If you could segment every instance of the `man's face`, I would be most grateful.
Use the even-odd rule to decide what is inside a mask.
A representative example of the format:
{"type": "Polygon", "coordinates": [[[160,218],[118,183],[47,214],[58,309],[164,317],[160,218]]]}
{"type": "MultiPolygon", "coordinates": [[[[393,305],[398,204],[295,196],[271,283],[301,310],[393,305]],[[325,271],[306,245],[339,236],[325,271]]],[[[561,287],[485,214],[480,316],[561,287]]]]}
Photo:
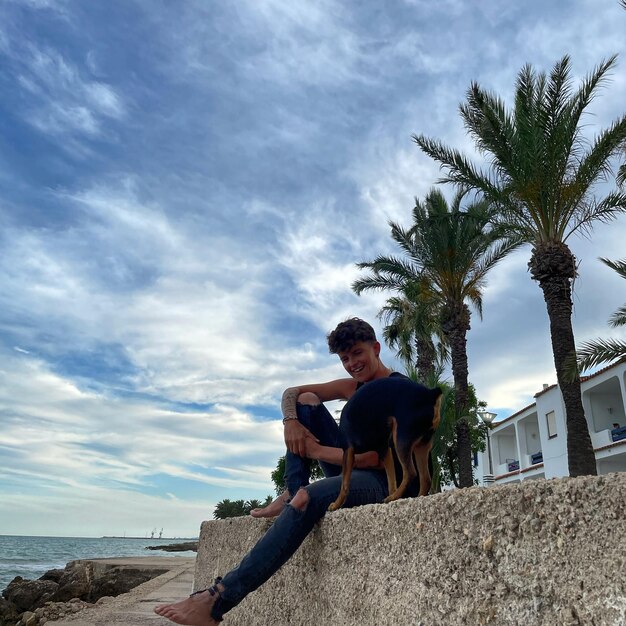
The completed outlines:
{"type": "Polygon", "coordinates": [[[367,382],[373,379],[378,369],[379,365],[378,356],[380,352],[380,346],[379,342],[372,342],[358,341],[349,349],[338,353],[341,362],[348,374],[359,382],[367,382]]]}

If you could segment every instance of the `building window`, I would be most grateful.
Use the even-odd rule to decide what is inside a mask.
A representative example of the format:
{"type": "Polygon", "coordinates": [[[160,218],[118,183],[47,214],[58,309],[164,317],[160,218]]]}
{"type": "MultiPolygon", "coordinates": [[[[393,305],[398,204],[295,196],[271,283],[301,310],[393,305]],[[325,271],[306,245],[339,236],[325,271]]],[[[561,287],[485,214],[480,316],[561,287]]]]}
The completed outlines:
{"type": "Polygon", "coordinates": [[[552,411],[548,413],[547,412],[546,416],[548,436],[550,439],[557,436],[556,419],[555,413],[556,412],[552,411]]]}

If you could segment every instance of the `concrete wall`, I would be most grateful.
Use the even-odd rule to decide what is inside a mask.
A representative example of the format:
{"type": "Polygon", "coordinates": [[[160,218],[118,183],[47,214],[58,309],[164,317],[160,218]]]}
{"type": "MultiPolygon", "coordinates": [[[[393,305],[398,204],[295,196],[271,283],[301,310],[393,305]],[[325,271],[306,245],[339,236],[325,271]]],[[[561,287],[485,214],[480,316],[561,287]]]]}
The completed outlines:
{"type": "MultiPolygon", "coordinates": [[[[372,505],[328,514],[290,561],[276,575],[225,616],[228,626],[303,625],[482,625],[575,625],[614,626],[626,624],[626,472],[596,477],[539,480],[487,488],[477,487],[382,505],[372,505]]],[[[246,518],[206,522],[202,525],[194,588],[207,587],[215,576],[226,573],[264,532],[271,522],[246,518]]]]}

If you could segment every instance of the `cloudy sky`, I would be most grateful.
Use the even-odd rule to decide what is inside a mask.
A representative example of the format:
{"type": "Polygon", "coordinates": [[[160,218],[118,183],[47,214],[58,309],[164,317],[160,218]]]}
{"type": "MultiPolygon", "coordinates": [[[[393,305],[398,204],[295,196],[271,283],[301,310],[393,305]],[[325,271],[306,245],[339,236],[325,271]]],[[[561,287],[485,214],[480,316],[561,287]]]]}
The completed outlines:
{"type": "MultiPolygon", "coordinates": [[[[411,135],[424,133],[471,152],[456,110],[472,79],[510,99],[516,73],[528,61],[543,71],[569,52],[577,80],[610,54],[621,53],[620,64],[585,120],[590,137],[624,111],[626,104],[626,13],[616,0],[530,0],[526,2],[463,0],[311,0],[156,1],[1,0],[0,13],[0,533],[64,535],[136,534],[143,537],[155,527],[169,536],[194,536],[219,499],[262,498],[273,491],[269,475],[283,449],[278,399],[286,386],[341,377],[343,371],[326,349],[325,334],[347,316],[358,315],[374,322],[385,294],[353,295],[356,262],[392,251],[387,221],[409,222],[414,197],[423,197],[438,177],[438,168],[411,142],[411,135]]],[[[523,249],[495,270],[485,292],[483,322],[474,316],[468,340],[470,378],[490,409],[505,417],[530,402],[543,383],[555,383],[543,294],[526,272],[529,249],[523,249]]],[[[574,323],[578,341],[610,333],[605,320],[626,299],[623,281],[596,258],[623,258],[624,218],[570,243],[581,264],[576,286],[574,323]]],[[[387,349],[383,360],[400,367],[387,349]]]]}

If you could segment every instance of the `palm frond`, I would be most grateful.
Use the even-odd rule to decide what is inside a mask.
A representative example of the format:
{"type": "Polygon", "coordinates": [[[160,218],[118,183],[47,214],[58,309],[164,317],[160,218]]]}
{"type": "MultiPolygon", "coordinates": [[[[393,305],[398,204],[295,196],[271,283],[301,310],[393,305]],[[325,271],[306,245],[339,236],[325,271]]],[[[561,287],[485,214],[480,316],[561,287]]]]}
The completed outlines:
{"type": "Polygon", "coordinates": [[[610,127],[602,131],[595,139],[592,146],[580,162],[574,179],[577,185],[585,191],[596,182],[608,179],[611,173],[611,166],[610,159],[622,150],[626,141],[626,114],[612,123],[610,127]]]}
{"type": "MultiPolygon", "coordinates": [[[[609,319],[609,326],[615,327],[626,326],[626,305],[623,305],[614,312],[609,319]]],[[[618,273],[619,276],[626,279],[626,259],[622,260],[613,261],[609,259],[601,257],[600,260],[606,265],[618,273]]]]}
{"type": "MultiPolygon", "coordinates": [[[[376,281],[388,281],[389,285],[381,288],[396,289],[399,284],[401,290],[408,283],[412,283],[420,280],[420,270],[415,264],[412,259],[406,259],[398,257],[380,255],[370,262],[362,262],[356,264],[359,269],[369,269],[372,273],[376,281]]],[[[375,286],[366,288],[373,289],[377,289],[382,287],[375,286]]]]}
{"type": "Polygon", "coordinates": [[[364,291],[379,290],[392,290],[401,291],[403,287],[404,283],[401,278],[394,279],[389,277],[373,275],[375,276],[361,278],[354,281],[352,285],[352,288],[357,295],[361,295],[364,291]]]}
{"type": "Polygon", "coordinates": [[[579,230],[590,231],[594,222],[606,223],[613,220],[617,215],[626,212],[626,192],[613,191],[599,201],[594,199],[588,203],[579,206],[575,221],[571,224],[568,232],[563,234],[562,240],[564,241],[570,236],[579,230]]]}
{"type": "Polygon", "coordinates": [[[604,363],[610,363],[619,359],[626,358],[626,342],[610,339],[606,340],[598,339],[597,340],[583,343],[581,347],[577,349],[578,365],[581,371],[585,371],[604,363]]]}
{"type": "Polygon", "coordinates": [[[626,259],[622,260],[613,261],[607,258],[601,257],[600,261],[618,273],[621,277],[626,279],[626,259]]]}
{"type": "MultiPolygon", "coordinates": [[[[577,349],[577,364],[580,371],[587,370],[600,364],[614,361],[617,359],[626,358],[626,343],[621,341],[610,339],[607,340],[599,339],[594,341],[583,343],[581,347],[577,349]]],[[[626,278],[626,260],[613,261],[606,258],[599,258],[603,263],[618,273],[622,278],[626,278]]],[[[626,304],[615,311],[609,320],[610,325],[614,327],[622,326],[626,325],[626,304]]],[[[572,372],[570,366],[570,375],[572,372]]]]}
{"type": "Polygon", "coordinates": [[[501,163],[506,163],[514,167],[512,158],[514,153],[513,148],[515,141],[515,129],[513,117],[506,111],[505,103],[496,96],[483,91],[475,81],[470,87],[467,94],[467,102],[459,107],[460,113],[466,128],[474,139],[479,150],[484,154],[492,154],[494,164],[501,163]]]}
{"type": "Polygon", "coordinates": [[[623,305],[616,310],[609,318],[609,326],[615,327],[626,326],[626,305],[623,305]]]}
{"type": "Polygon", "coordinates": [[[421,136],[413,135],[412,140],[429,156],[440,163],[442,168],[447,174],[438,180],[437,183],[452,183],[463,189],[477,189],[493,200],[500,196],[500,189],[490,178],[488,174],[476,169],[468,159],[458,151],[447,147],[441,142],[421,136]]]}
{"type": "Polygon", "coordinates": [[[412,257],[414,254],[414,250],[416,245],[415,234],[411,229],[406,229],[394,222],[389,222],[389,227],[390,225],[392,239],[396,242],[407,256],[412,257]]]}
{"type": "Polygon", "coordinates": [[[580,118],[584,111],[594,98],[597,92],[597,88],[607,80],[609,71],[615,67],[617,59],[616,54],[603,61],[586,76],[573,99],[574,106],[572,112],[572,123],[578,126],[580,118]]]}
{"type": "Polygon", "coordinates": [[[497,241],[481,258],[475,269],[475,276],[483,279],[490,270],[510,253],[518,248],[526,242],[519,238],[510,238],[503,241],[497,241]]]}

